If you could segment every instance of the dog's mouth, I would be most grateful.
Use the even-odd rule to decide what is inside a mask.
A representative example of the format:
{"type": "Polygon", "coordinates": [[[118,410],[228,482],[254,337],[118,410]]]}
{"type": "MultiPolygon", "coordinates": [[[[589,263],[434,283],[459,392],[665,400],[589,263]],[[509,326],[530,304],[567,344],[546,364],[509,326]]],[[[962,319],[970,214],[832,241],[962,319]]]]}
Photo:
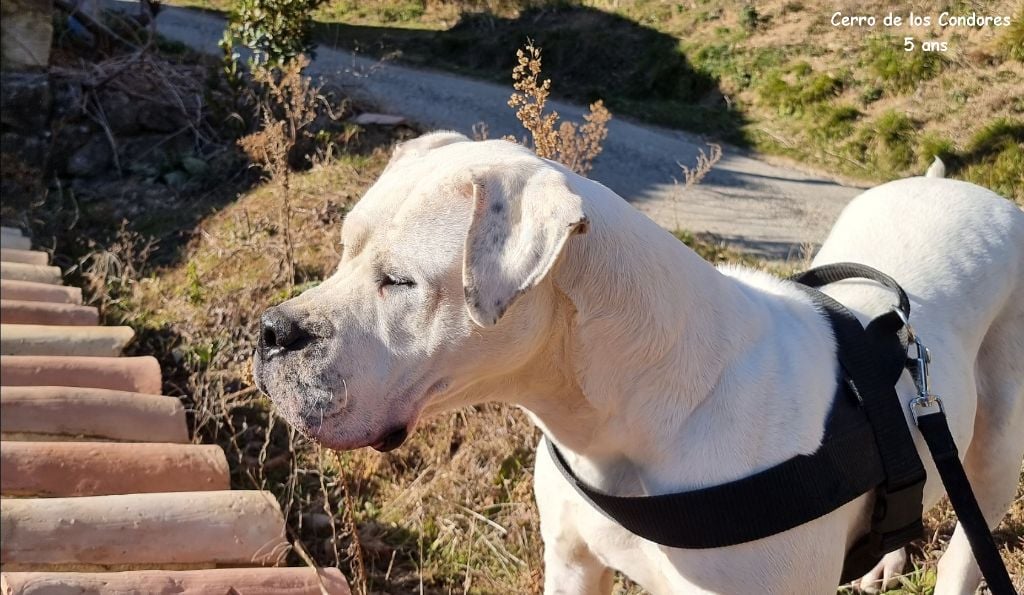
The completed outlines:
{"type": "Polygon", "coordinates": [[[396,449],[404,443],[408,436],[408,428],[403,426],[392,430],[386,434],[377,442],[371,445],[372,448],[380,452],[387,452],[396,449]]]}

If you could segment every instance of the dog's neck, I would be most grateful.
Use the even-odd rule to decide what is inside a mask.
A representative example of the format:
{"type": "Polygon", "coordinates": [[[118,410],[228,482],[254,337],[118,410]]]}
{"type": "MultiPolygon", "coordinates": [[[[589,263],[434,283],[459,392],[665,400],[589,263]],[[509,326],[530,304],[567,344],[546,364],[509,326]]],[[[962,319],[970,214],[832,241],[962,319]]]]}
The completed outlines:
{"type": "MultiPolygon", "coordinates": [[[[787,332],[799,332],[802,325],[822,327],[809,307],[781,306],[777,301],[717,270],[684,245],[602,186],[598,192],[588,192],[590,231],[573,239],[553,281],[561,302],[555,306],[562,330],[527,367],[530,371],[517,388],[514,400],[531,412],[542,429],[561,446],[577,473],[597,487],[616,492],[661,492],[744,475],[763,458],[749,452],[759,444],[784,442],[776,451],[810,452],[821,436],[806,436],[794,440],[778,435],[759,436],[759,431],[771,432],[780,415],[797,415],[792,402],[780,406],[771,400],[793,388],[770,377],[780,372],[778,357],[751,367],[746,358],[771,358],[773,324],[788,324],[787,332]],[[763,379],[749,377],[752,369],[770,376],[763,379]]],[[[826,393],[831,390],[827,363],[820,378],[809,384],[826,393]]],[[[811,351],[827,346],[827,332],[807,339],[811,351]]],[[[801,414],[825,417],[822,408],[814,405],[801,414]]]]}

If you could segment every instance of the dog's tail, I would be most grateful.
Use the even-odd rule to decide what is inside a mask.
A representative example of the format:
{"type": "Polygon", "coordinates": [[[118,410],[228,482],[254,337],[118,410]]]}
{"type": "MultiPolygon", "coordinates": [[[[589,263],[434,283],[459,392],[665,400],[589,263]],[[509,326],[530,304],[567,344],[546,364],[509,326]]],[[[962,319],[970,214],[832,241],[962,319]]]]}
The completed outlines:
{"type": "Polygon", "coordinates": [[[946,167],[942,160],[937,155],[934,160],[925,173],[925,177],[932,178],[944,178],[946,175],[946,167]]]}

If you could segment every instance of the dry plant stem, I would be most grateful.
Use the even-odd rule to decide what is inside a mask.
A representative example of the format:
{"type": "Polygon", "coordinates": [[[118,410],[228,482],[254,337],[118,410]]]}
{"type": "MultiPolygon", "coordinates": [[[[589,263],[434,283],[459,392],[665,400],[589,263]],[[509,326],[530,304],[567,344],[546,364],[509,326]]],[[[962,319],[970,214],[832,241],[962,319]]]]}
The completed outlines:
{"type": "Polygon", "coordinates": [[[708,145],[709,151],[707,154],[702,148],[697,156],[696,165],[692,168],[680,163],[678,164],[681,169],[684,176],[684,188],[689,188],[700,183],[712,169],[720,160],[722,156],[722,149],[720,145],[712,143],[708,145]]]}
{"type": "Polygon", "coordinates": [[[289,159],[294,149],[308,132],[307,127],[316,119],[318,106],[326,103],[319,91],[302,72],[309,63],[307,57],[301,56],[288,63],[278,71],[265,65],[257,66],[252,73],[253,79],[264,91],[257,101],[257,111],[261,115],[262,129],[239,140],[239,144],[256,165],[260,167],[268,178],[279,183],[281,187],[282,205],[280,216],[280,225],[282,236],[282,273],[289,290],[293,288],[295,280],[294,243],[291,230],[292,208],[292,183],[289,159]]]}
{"type": "Polygon", "coordinates": [[[356,595],[368,595],[368,583],[362,546],[353,514],[353,500],[350,493],[348,476],[345,466],[338,453],[333,452],[338,469],[339,479],[343,493],[344,513],[343,517],[347,529],[350,533],[351,541],[349,551],[351,558],[351,566],[356,595]]]}
{"type": "MultiPolygon", "coordinates": [[[[611,114],[600,100],[590,105],[590,112],[584,116],[585,124],[579,125],[569,122],[558,123],[558,112],[544,113],[546,102],[550,94],[551,79],[540,79],[542,69],[541,52],[530,40],[524,49],[517,50],[517,63],[512,74],[514,91],[507,104],[516,110],[516,116],[530,133],[536,154],[541,157],[561,162],[575,172],[585,176],[591,170],[593,161],[600,153],[607,134],[607,124],[611,118],[611,114]]],[[[514,137],[504,137],[508,140],[515,142],[514,137]]]]}

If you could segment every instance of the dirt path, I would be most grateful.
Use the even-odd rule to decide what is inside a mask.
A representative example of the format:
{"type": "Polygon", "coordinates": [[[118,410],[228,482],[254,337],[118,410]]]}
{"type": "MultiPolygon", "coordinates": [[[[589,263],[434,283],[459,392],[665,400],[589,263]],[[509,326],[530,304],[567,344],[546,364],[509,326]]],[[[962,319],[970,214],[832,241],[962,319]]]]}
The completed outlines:
{"type": "MultiPolygon", "coordinates": [[[[698,136],[616,118],[611,123],[604,151],[590,176],[608,186],[665,227],[713,233],[728,242],[776,260],[799,256],[801,244],[820,243],[843,206],[860,191],[813,174],[766,163],[735,147],[725,146],[723,159],[700,187],[681,194],[672,179],[681,177],[677,162],[693,165],[698,149],[704,146],[698,136]]],[[[511,87],[433,71],[415,69],[354,55],[348,52],[319,47],[311,70],[355,97],[372,102],[386,112],[402,114],[430,128],[447,128],[469,133],[474,123],[486,121],[491,139],[508,134],[522,135],[522,130],[506,103],[511,87]]],[[[222,37],[223,19],[205,13],[165,6],[158,19],[159,33],[202,52],[219,53],[216,43],[222,37]]],[[[556,102],[553,106],[560,114],[580,121],[583,111],[579,106],[556,102]]]]}

